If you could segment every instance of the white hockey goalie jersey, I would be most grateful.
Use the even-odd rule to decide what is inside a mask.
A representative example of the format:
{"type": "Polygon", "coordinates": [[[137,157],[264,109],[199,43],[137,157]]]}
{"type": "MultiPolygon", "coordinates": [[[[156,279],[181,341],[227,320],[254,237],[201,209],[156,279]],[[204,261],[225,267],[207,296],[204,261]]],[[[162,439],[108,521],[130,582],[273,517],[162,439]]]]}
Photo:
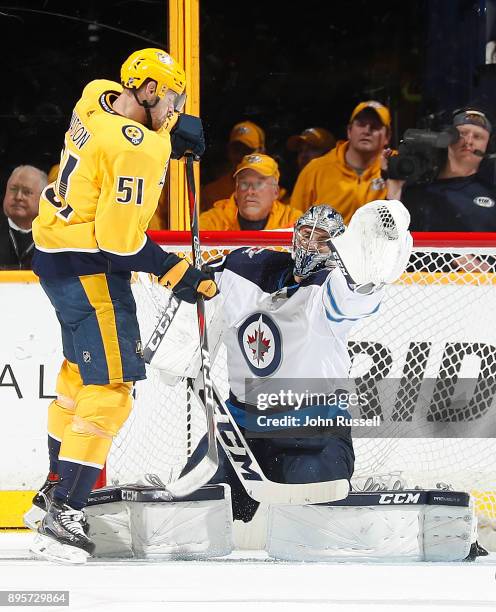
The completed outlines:
{"type": "Polygon", "coordinates": [[[238,402],[245,403],[246,379],[259,379],[258,392],[265,391],[264,383],[275,377],[279,379],[348,379],[350,364],[347,343],[350,332],[360,319],[372,315],[378,310],[383,294],[383,289],[370,295],[362,295],[350,291],[340,269],[323,270],[296,284],[292,275],[293,262],[290,254],[263,249],[244,248],[236,250],[212,265],[222,295],[225,326],[223,340],[227,347],[228,374],[231,391],[238,402]]]}

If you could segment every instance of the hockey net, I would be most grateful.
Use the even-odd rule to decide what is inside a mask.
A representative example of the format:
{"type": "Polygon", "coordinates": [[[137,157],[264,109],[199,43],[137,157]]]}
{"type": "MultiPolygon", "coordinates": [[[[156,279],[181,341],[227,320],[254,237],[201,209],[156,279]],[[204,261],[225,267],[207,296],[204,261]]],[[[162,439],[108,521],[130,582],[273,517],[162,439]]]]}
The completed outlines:
{"type": "MultiPolygon", "coordinates": [[[[455,489],[469,491],[475,496],[478,515],[496,519],[496,443],[495,432],[486,427],[488,413],[494,415],[494,380],[496,376],[496,239],[490,234],[446,234],[414,234],[415,247],[407,270],[396,284],[387,287],[386,295],[378,313],[358,324],[350,338],[349,349],[352,360],[351,376],[376,394],[376,404],[370,407],[367,416],[380,415],[386,424],[386,436],[370,438],[354,437],[356,459],[354,481],[356,488],[375,486],[393,488],[398,481],[410,487],[432,487],[448,485],[455,489]],[[460,379],[472,381],[476,387],[470,399],[457,397],[448,387],[460,379]],[[446,421],[455,422],[453,437],[436,434],[436,427],[446,421]],[[409,423],[409,437],[401,436],[405,422],[409,423]],[[386,381],[385,389],[375,389],[376,381],[386,381]],[[392,395],[385,402],[384,393],[392,395]]],[[[205,430],[203,410],[189,395],[184,379],[171,386],[169,378],[147,365],[147,380],[137,384],[135,404],[131,416],[114,442],[107,466],[107,483],[133,482],[145,473],[159,473],[164,480],[176,480],[205,430]]],[[[203,260],[207,262],[242,246],[289,250],[291,232],[209,232],[202,235],[203,260]]],[[[136,275],[133,289],[137,303],[143,343],[149,339],[168,301],[167,293],[148,275],[136,275]]],[[[189,232],[156,232],[153,236],[165,249],[190,258],[189,232]]],[[[212,369],[213,379],[226,398],[228,393],[226,354],[222,346],[212,369]]]]}

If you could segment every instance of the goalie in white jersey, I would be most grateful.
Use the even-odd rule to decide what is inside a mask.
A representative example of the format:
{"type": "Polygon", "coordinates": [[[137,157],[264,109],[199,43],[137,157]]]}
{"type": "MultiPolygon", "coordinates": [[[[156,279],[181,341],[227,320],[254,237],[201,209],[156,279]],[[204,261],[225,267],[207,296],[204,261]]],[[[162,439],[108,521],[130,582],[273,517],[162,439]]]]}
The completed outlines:
{"type": "MultiPolygon", "coordinates": [[[[230,393],[227,406],[247,438],[250,447],[267,477],[277,482],[303,483],[352,478],[354,455],[350,431],[348,425],[309,427],[307,417],[323,417],[350,416],[345,405],[323,405],[307,402],[297,411],[279,407],[276,411],[264,412],[259,400],[288,387],[290,381],[305,381],[329,392],[341,393],[332,384],[349,376],[350,360],[347,344],[350,332],[361,319],[372,316],[380,307],[385,285],[397,279],[405,269],[412,248],[412,238],[408,231],[409,213],[399,201],[375,201],[357,210],[347,230],[340,214],[327,205],[317,205],[310,208],[295,224],[292,254],[265,249],[248,248],[238,249],[210,266],[222,295],[224,324],[223,340],[226,344],[230,393]],[[292,416],[298,420],[277,420],[273,417],[292,416]]],[[[250,503],[221,449],[220,467],[212,482],[228,482],[232,488],[235,519],[249,520],[256,506],[256,502],[250,503]]],[[[189,471],[206,452],[202,441],[184,471],[189,471]]]]}

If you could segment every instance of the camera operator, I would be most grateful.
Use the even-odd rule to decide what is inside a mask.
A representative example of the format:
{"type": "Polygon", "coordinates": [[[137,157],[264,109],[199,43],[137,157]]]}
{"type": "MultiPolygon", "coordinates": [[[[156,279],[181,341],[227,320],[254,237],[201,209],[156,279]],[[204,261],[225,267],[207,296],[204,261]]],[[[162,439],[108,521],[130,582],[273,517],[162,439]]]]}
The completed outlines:
{"type": "MultiPolygon", "coordinates": [[[[496,231],[496,188],[481,176],[480,167],[488,146],[492,130],[491,122],[483,111],[473,106],[453,112],[452,125],[457,131],[448,146],[445,162],[440,164],[438,173],[430,183],[424,176],[424,183],[415,184],[415,177],[409,177],[408,181],[396,179],[398,173],[390,170],[399,165],[393,161],[387,162],[388,157],[392,160],[390,151],[385,152],[382,168],[388,167],[387,178],[388,199],[400,199],[411,213],[411,229],[418,231],[469,231],[491,232],[496,231]]],[[[443,144],[436,144],[438,148],[443,144]]],[[[449,130],[443,134],[449,134],[449,130]]]]}

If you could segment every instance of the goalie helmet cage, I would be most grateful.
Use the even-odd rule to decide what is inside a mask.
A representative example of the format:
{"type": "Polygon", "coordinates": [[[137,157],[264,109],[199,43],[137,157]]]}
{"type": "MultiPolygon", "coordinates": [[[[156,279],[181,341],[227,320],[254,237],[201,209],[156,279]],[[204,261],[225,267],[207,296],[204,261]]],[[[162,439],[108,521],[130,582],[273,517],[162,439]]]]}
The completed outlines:
{"type": "MultiPolygon", "coordinates": [[[[378,413],[385,421],[386,437],[362,438],[354,434],[356,461],[353,483],[361,489],[370,478],[386,488],[392,488],[398,479],[410,487],[435,488],[440,483],[473,493],[479,515],[496,519],[496,439],[489,437],[433,437],[433,426],[446,418],[444,397],[435,397],[436,389],[425,392],[421,382],[460,378],[490,381],[496,373],[496,235],[481,233],[414,233],[414,247],[407,270],[397,282],[387,288],[379,313],[360,322],[350,335],[351,377],[369,386],[382,378],[386,384],[378,393],[376,404],[368,407],[368,417],[378,413]],[[410,421],[409,437],[400,437],[404,421],[410,421]],[[412,392],[418,402],[411,403],[412,392]]],[[[189,394],[185,380],[172,381],[155,369],[147,366],[147,380],[136,384],[136,401],[131,415],[114,442],[107,464],[107,484],[135,482],[146,473],[159,473],[163,480],[175,480],[205,431],[204,411],[189,394]]],[[[292,238],[291,231],[248,232],[201,232],[203,261],[212,261],[238,247],[265,248],[289,251],[292,238]]],[[[152,276],[140,273],[134,276],[133,290],[137,303],[142,339],[146,345],[168,301],[168,295],[152,276]]],[[[466,423],[472,435],[495,435],[494,431],[481,434],[477,427],[478,420],[490,411],[494,414],[494,386],[488,385],[470,401],[464,402],[447,418],[466,423]]],[[[190,258],[190,232],[150,232],[151,236],[167,250],[190,258]]],[[[228,388],[225,349],[222,345],[211,370],[219,391],[227,398],[228,388]]],[[[437,391],[441,396],[447,389],[437,391]]]]}

